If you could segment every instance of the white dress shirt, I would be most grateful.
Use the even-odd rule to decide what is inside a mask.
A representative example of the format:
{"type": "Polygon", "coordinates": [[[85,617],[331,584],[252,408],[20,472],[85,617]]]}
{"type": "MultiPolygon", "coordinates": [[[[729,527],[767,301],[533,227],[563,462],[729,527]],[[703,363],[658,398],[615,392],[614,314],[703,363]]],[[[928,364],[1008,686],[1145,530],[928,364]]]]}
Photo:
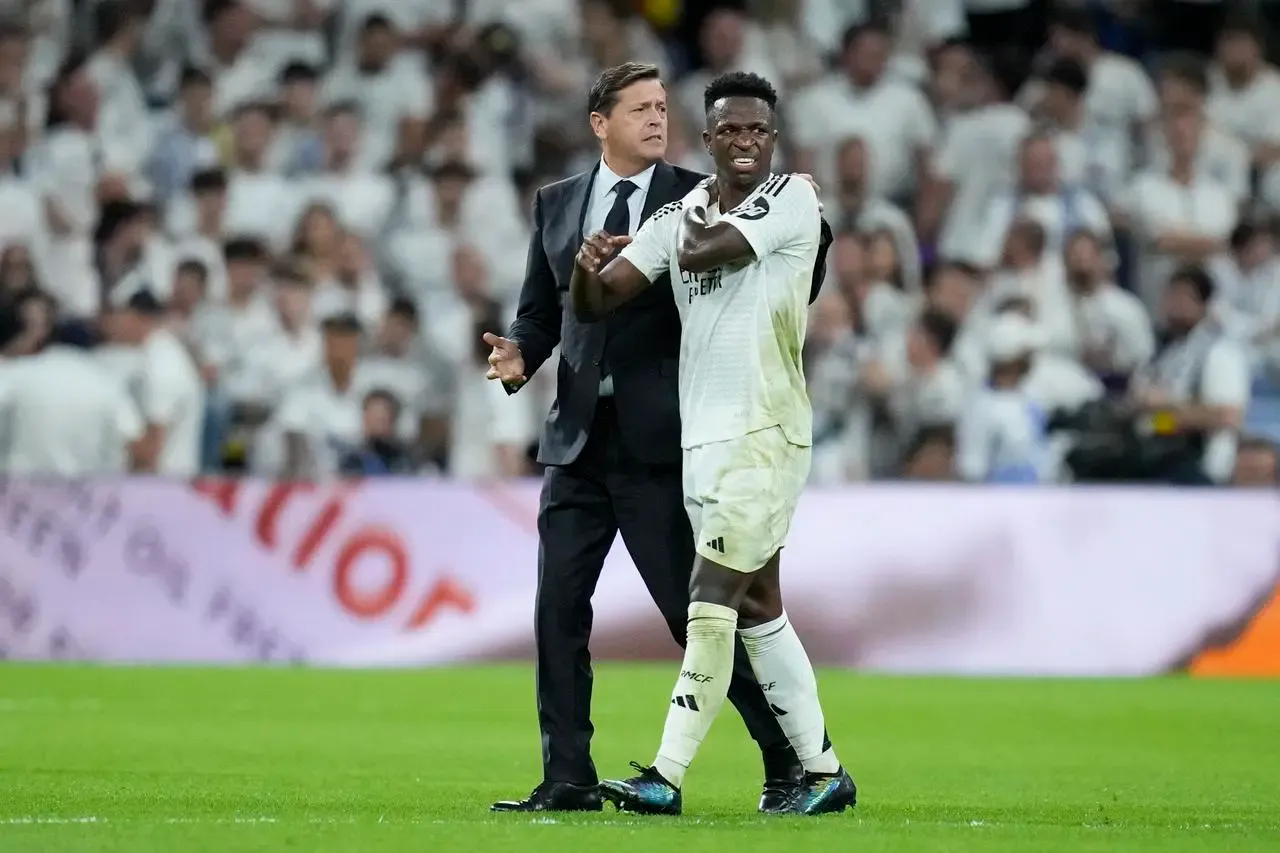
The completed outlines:
{"type": "MultiPolygon", "coordinates": [[[[626,179],[638,187],[627,199],[630,224],[629,235],[634,235],[640,226],[642,213],[656,166],[651,166],[644,171],[629,178],[622,178],[610,169],[602,157],[593,182],[583,227],[583,238],[602,230],[614,202],[616,184],[626,179]]],[[[601,379],[599,396],[611,396],[613,392],[612,376],[608,375],[601,379]]]]}

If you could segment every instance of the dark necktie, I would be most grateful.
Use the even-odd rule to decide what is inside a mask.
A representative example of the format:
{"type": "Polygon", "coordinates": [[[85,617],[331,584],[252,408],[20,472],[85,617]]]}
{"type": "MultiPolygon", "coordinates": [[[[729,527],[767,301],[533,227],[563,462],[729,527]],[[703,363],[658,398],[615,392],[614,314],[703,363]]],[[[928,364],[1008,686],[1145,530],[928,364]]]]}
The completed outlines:
{"type": "MultiPolygon", "coordinates": [[[[615,184],[613,189],[615,196],[613,205],[606,217],[603,230],[611,236],[622,236],[630,234],[631,219],[628,201],[629,197],[638,189],[637,185],[628,180],[622,180],[615,184]]],[[[607,361],[602,357],[600,365],[600,374],[602,379],[609,375],[609,367],[607,361]]]]}
{"type": "Polygon", "coordinates": [[[630,234],[631,220],[628,199],[638,188],[634,183],[628,180],[620,180],[613,188],[615,199],[613,205],[605,219],[603,230],[611,236],[624,236],[630,234]]]}

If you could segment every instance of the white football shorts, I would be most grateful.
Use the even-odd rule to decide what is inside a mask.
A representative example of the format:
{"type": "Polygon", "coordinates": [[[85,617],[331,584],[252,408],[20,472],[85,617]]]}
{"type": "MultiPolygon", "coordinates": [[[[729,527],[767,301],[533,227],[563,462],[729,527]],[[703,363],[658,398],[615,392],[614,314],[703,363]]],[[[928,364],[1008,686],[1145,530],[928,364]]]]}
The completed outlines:
{"type": "Polygon", "coordinates": [[[711,561],[744,573],[761,569],[784,544],[801,493],[809,475],[812,448],[791,443],[780,427],[775,426],[732,439],[683,450],[683,479],[684,501],[694,534],[696,552],[711,561]]]}

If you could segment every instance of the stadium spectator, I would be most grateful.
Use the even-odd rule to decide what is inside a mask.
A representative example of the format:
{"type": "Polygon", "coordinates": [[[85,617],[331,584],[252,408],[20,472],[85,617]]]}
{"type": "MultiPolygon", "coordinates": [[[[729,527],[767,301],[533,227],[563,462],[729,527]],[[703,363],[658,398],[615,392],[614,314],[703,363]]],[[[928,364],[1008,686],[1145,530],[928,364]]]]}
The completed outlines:
{"type": "Polygon", "coordinates": [[[1202,268],[1188,267],[1178,270],[1168,282],[1163,318],[1167,337],[1163,347],[1132,388],[1132,399],[1143,411],[1153,416],[1152,429],[1185,439],[1185,451],[1171,462],[1168,474],[1173,480],[1191,482],[1197,473],[1218,484],[1227,481],[1233,470],[1236,446],[1249,396],[1249,374],[1246,356],[1238,342],[1222,335],[1209,319],[1208,307],[1215,293],[1212,279],[1202,268]]]}
{"type": "Polygon", "coordinates": [[[1076,354],[1083,364],[1099,376],[1123,388],[1133,372],[1149,362],[1155,352],[1155,338],[1152,322],[1141,302],[1134,294],[1121,288],[1115,283],[1113,266],[1105,247],[1096,234],[1086,230],[1077,230],[1067,241],[1064,254],[1067,282],[1071,289],[1072,307],[1071,315],[1075,324],[1076,354]]]}
{"type": "Polygon", "coordinates": [[[1280,481],[1280,453],[1274,443],[1265,439],[1253,437],[1246,437],[1241,439],[1231,481],[1232,486],[1250,488],[1275,488],[1280,481]]]}
{"type": "Polygon", "coordinates": [[[134,470],[170,477],[193,478],[201,469],[201,446],[206,392],[193,359],[176,335],[164,326],[164,305],[144,284],[109,312],[108,334],[115,343],[139,349],[141,358],[137,373],[124,378],[136,388],[145,429],[134,447],[134,470]]]}
{"type": "Polygon", "coordinates": [[[918,88],[886,74],[893,36],[884,25],[870,23],[851,27],[844,37],[840,74],[833,74],[801,92],[789,102],[788,125],[795,148],[792,167],[815,175],[820,185],[831,186],[834,182],[834,152],[845,138],[858,135],[867,142],[871,167],[869,186],[873,192],[897,201],[910,199],[936,142],[937,123],[928,101],[918,88]]]}
{"type": "Polygon", "coordinates": [[[117,475],[129,471],[131,445],[143,437],[143,419],[123,383],[99,363],[91,354],[51,334],[49,318],[11,306],[0,311],[0,350],[10,357],[21,352],[25,355],[0,368],[0,417],[6,433],[0,452],[0,469],[7,474],[41,478],[51,476],[70,478],[117,475]]]}

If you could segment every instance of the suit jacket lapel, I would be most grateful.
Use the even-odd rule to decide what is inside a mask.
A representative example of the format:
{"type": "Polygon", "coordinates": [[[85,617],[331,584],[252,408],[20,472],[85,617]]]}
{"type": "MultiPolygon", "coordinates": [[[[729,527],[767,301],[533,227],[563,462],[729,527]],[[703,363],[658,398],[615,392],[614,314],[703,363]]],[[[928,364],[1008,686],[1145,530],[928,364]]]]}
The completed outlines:
{"type": "Polygon", "coordinates": [[[589,173],[585,173],[580,177],[571,194],[569,201],[568,210],[576,213],[575,229],[571,240],[575,254],[581,243],[584,233],[585,219],[590,203],[592,187],[599,170],[599,160],[589,173]]]}
{"type": "Polygon", "coordinates": [[[561,241],[561,251],[558,267],[564,273],[560,284],[562,288],[567,288],[575,257],[582,244],[584,223],[590,200],[590,194],[599,166],[598,161],[596,166],[589,172],[579,174],[567,191],[562,208],[566,215],[561,220],[568,228],[561,241]]]}
{"type": "Polygon", "coordinates": [[[659,162],[656,166],[645,201],[642,211],[641,218],[642,223],[648,219],[656,210],[664,205],[677,200],[675,193],[676,180],[674,170],[665,162],[659,162]]]}

